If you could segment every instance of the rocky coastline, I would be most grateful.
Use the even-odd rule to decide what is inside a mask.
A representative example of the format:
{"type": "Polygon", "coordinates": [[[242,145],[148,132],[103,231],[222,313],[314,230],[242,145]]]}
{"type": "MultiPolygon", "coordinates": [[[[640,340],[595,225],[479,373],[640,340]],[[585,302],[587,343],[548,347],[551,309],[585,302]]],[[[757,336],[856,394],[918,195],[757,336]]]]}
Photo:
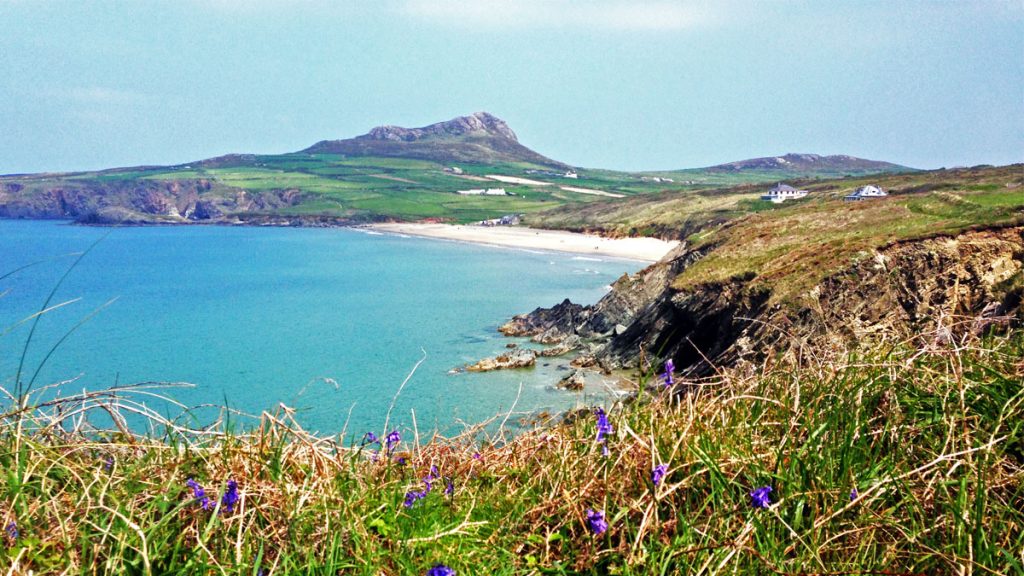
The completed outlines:
{"type": "Polygon", "coordinates": [[[846,353],[860,344],[918,339],[924,347],[953,340],[965,332],[1007,328],[1021,323],[1024,289],[1012,281],[1024,274],[1024,228],[1019,225],[976,230],[894,243],[827,277],[796,300],[774,301],[771,287],[754,281],[754,277],[738,277],[681,290],[673,287],[673,279],[715,247],[689,248],[681,245],[661,261],[615,282],[610,292],[595,305],[585,306],[566,301],[514,317],[499,329],[506,336],[531,338],[534,342],[550,345],[571,342],[578,355],[573,361],[574,367],[605,372],[622,369],[656,371],[670,358],[683,377],[704,377],[723,367],[764,362],[770,356],[793,361],[812,354],[820,361],[846,353]]]}

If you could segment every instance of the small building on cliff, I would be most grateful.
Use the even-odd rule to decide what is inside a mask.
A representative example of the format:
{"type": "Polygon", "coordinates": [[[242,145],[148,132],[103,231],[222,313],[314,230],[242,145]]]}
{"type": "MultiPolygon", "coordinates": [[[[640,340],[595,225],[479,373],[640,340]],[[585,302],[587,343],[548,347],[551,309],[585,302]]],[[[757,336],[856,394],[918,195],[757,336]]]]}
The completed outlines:
{"type": "Polygon", "coordinates": [[[809,192],[806,190],[799,190],[786,184],[778,183],[765,194],[761,196],[761,199],[770,201],[774,203],[780,203],[786,201],[805,197],[809,192]]]}
{"type": "Polygon", "coordinates": [[[886,197],[887,193],[880,187],[873,185],[867,185],[857,189],[856,191],[844,197],[844,201],[859,201],[874,198],[886,197]]]}

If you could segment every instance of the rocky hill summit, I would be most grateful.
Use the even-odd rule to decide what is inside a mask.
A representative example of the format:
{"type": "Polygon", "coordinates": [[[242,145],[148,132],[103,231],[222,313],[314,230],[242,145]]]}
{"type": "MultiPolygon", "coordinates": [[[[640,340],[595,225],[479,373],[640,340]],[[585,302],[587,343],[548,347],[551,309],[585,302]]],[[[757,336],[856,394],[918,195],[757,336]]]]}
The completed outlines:
{"type": "Polygon", "coordinates": [[[763,157],[732,162],[706,168],[706,170],[729,171],[768,170],[835,173],[840,172],[858,173],[873,172],[911,172],[916,170],[911,168],[887,162],[870,160],[847,155],[836,155],[824,156],[816,154],[796,153],[789,153],[782,156],[763,157]]]}
{"type": "Polygon", "coordinates": [[[336,154],[359,157],[397,157],[418,159],[444,163],[469,163],[486,164],[509,163],[528,163],[556,168],[562,170],[568,166],[537,153],[519,143],[517,136],[505,121],[487,112],[479,112],[464,116],[418,128],[408,128],[390,125],[375,127],[366,134],[350,139],[320,141],[302,152],[314,154],[336,154]]]}
{"type": "Polygon", "coordinates": [[[518,138],[505,121],[487,112],[477,112],[468,116],[462,116],[446,121],[419,128],[407,128],[390,125],[379,126],[374,128],[367,134],[357,137],[358,140],[385,140],[409,142],[434,138],[456,137],[468,135],[501,137],[518,142],[518,138]]]}

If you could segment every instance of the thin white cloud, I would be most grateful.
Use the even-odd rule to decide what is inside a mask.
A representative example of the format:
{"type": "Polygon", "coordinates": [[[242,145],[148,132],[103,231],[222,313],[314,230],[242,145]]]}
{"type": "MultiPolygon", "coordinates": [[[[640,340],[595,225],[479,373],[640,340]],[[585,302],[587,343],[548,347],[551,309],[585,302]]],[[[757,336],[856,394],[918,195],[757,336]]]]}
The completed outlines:
{"type": "Polygon", "coordinates": [[[474,28],[579,28],[599,30],[646,31],[669,31],[686,29],[705,24],[711,20],[712,11],[708,3],[691,1],[591,0],[405,0],[401,7],[402,12],[409,15],[455,26],[474,28]]]}

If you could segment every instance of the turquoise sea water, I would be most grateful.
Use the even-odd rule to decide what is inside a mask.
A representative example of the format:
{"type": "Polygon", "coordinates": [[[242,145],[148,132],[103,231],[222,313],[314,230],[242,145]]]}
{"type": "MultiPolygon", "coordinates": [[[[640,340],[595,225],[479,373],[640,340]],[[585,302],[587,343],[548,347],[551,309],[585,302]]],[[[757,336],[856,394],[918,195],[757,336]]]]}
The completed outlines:
{"type": "Polygon", "coordinates": [[[26,358],[26,374],[31,375],[54,344],[85,317],[111,299],[117,299],[69,335],[41,370],[36,385],[72,379],[63,394],[140,381],[190,382],[197,386],[167,392],[187,406],[224,403],[252,415],[284,404],[298,410],[297,418],[307,429],[334,434],[346,426],[350,434],[380,429],[396,390],[425,351],[427,357],[398,398],[391,422],[409,431],[415,423],[421,434],[437,429],[447,434],[511,409],[522,385],[516,411],[559,410],[599,400],[597,391],[587,396],[550,387],[561,374],[555,365],[485,374],[449,373],[451,369],[503,351],[507,342],[495,329],[514,314],[557,303],[567,297],[582,303],[596,302],[619,275],[642,268],[639,262],[527,251],[337,229],[191,227],[93,228],[46,221],[0,221],[0,276],[27,264],[41,262],[0,281],[0,335],[0,375],[0,385],[10,391],[30,322],[8,331],[16,322],[36,312],[79,252],[104,237],[68,276],[52,303],[81,299],[43,316],[26,358]]]}

